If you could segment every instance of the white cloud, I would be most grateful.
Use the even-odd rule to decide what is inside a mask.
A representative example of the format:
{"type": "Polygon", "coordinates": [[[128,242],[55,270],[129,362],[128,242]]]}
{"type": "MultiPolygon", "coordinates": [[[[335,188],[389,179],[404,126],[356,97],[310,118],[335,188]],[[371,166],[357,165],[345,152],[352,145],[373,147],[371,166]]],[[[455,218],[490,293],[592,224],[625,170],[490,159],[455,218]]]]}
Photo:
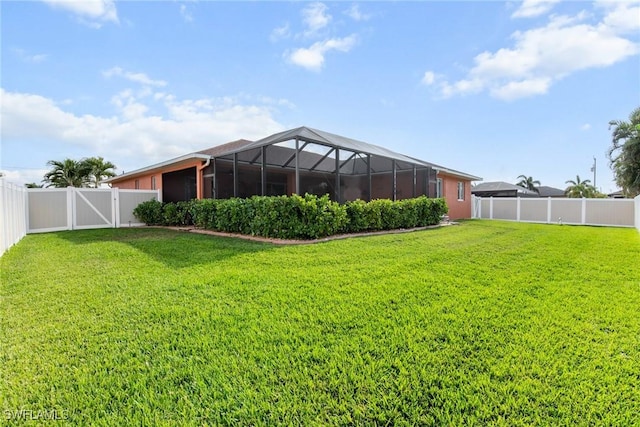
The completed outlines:
{"type": "Polygon", "coordinates": [[[586,131],[590,130],[592,126],[590,125],[592,124],[587,123],[583,124],[580,128],[581,130],[586,131]]]}
{"type": "Polygon", "coordinates": [[[434,72],[430,71],[426,71],[422,79],[422,83],[426,85],[430,85],[434,84],[436,80],[436,76],[434,72]]]}
{"type": "Polygon", "coordinates": [[[289,37],[291,33],[289,23],[285,23],[283,26],[275,28],[271,33],[270,36],[270,40],[273,42],[279,41],[279,40],[288,38],[289,37]]]}
{"type": "Polygon", "coordinates": [[[509,101],[520,98],[547,93],[551,83],[550,78],[539,78],[535,79],[528,79],[520,81],[511,81],[501,86],[495,87],[491,89],[491,95],[497,98],[509,101]]]}
{"type": "Polygon", "coordinates": [[[633,33],[638,33],[640,30],[640,2],[636,1],[613,3],[610,1],[603,1],[598,3],[598,6],[606,10],[607,13],[602,22],[602,26],[608,28],[609,30],[618,34],[633,33]]]}
{"type": "Polygon", "coordinates": [[[320,30],[328,25],[332,18],[331,15],[327,14],[327,6],[319,2],[310,4],[302,10],[303,21],[308,29],[304,32],[306,36],[313,36],[320,30]]]}
{"type": "Polygon", "coordinates": [[[484,89],[484,83],[479,79],[463,79],[451,84],[447,82],[441,82],[440,86],[442,94],[445,98],[458,94],[464,95],[466,94],[477,93],[484,89]]]}
{"type": "Polygon", "coordinates": [[[638,43],[621,36],[609,26],[613,22],[623,22],[629,24],[620,12],[630,10],[627,4],[615,4],[598,24],[589,24],[582,22],[588,17],[584,11],[574,16],[552,16],[546,26],[513,33],[514,46],[492,52],[482,52],[474,58],[474,64],[465,77],[454,83],[449,83],[443,79],[438,83],[443,97],[461,94],[476,93],[487,89],[492,96],[500,99],[509,100],[547,93],[554,83],[580,70],[610,66],[640,52],[640,47],[638,43]]]}
{"type": "Polygon", "coordinates": [[[189,23],[194,21],[193,15],[189,9],[186,4],[181,4],[180,7],[180,13],[184,21],[189,23]]]}
{"type": "Polygon", "coordinates": [[[26,51],[22,49],[15,48],[12,49],[15,53],[22,61],[30,63],[40,63],[45,61],[49,56],[48,54],[31,54],[26,51]]]}
{"type": "Polygon", "coordinates": [[[539,16],[544,14],[550,11],[559,0],[524,0],[520,6],[512,15],[513,18],[529,18],[539,16]]]}
{"type": "Polygon", "coordinates": [[[120,67],[114,67],[110,69],[102,72],[103,76],[107,78],[115,77],[121,77],[127,80],[145,85],[152,86],[161,87],[166,86],[166,82],[162,80],[154,80],[150,78],[144,73],[137,73],[129,72],[124,70],[120,67]]]}
{"type": "Polygon", "coordinates": [[[123,91],[112,99],[118,114],[110,117],[87,114],[79,115],[66,110],[53,100],[36,94],[10,92],[0,89],[3,124],[1,134],[3,141],[16,141],[46,140],[61,147],[73,147],[86,151],[88,155],[101,155],[113,162],[121,168],[142,167],[152,163],[241,138],[258,139],[282,130],[283,126],[273,118],[273,106],[260,104],[244,104],[233,98],[211,99],[212,98],[178,100],[170,94],[157,93],[142,99],[130,91],[123,91]],[[150,107],[164,111],[163,115],[149,115],[150,107]]]}
{"type": "Polygon", "coordinates": [[[103,22],[108,22],[119,23],[116,7],[113,0],[84,0],[80,1],[66,0],[41,0],[53,7],[66,10],[71,12],[80,18],[82,22],[96,28],[100,28],[103,22]]]}
{"type": "Polygon", "coordinates": [[[358,4],[353,4],[350,8],[345,11],[344,13],[356,21],[365,21],[370,20],[371,16],[370,14],[366,14],[361,11],[358,4]]]}
{"type": "Polygon", "coordinates": [[[352,35],[342,38],[335,38],[317,42],[308,48],[300,48],[295,50],[287,55],[288,59],[294,64],[310,70],[317,71],[322,69],[325,59],[325,55],[330,51],[334,50],[342,52],[348,52],[357,43],[357,36],[352,35]]]}
{"type": "Polygon", "coordinates": [[[27,183],[34,183],[40,185],[45,173],[49,171],[48,169],[26,169],[16,170],[4,169],[0,171],[6,183],[12,183],[21,186],[27,183]]]}

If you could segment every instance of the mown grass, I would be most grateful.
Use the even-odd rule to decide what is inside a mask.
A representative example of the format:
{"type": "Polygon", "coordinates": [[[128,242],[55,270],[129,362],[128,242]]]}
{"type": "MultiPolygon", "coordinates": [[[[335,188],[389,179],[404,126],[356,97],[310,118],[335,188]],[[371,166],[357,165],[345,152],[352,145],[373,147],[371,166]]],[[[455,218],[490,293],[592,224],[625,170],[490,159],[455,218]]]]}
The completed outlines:
{"type": "Polygon", "coordinates": [[[25,418],[37,418],[39,411],[59,411],[61,424],[80,425],[629,425],[640,424],[640,237],[636,230],[472,221],[460,225],[413,233],[349,239],[312,245],[286,247],[155,229],[112,229],[29,235],[0,259],[2,274],[0,313],[1,408],[6,421],[13,422],[17,410],[34,411],[25,418]]]}

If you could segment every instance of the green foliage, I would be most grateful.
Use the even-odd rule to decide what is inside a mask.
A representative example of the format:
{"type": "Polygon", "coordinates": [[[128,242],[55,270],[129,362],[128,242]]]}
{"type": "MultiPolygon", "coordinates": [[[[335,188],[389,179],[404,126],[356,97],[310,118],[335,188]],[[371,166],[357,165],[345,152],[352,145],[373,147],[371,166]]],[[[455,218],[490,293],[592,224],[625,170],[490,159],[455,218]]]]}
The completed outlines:
{"type": "Polygon", "coordinates": [[[114,171],[117,167],[111,162],[105,161],[103,157],[92,157],[81,160],[89,166],[88,179],[88,186],[95,188],[99,188],[102,181],[106,178],[114,177],[116,175],[114,171]]]}
{"type": "Polygon", "coordinates": [[[368,230],[370,229],[370,222],[367,220],[366,211],[368,203],[359,199],[358,200],[346,202],[345,205],[346,213],[349,220],[345,225],[343,231],[350,233],[356,233],[368,230]]]}
{"type": "Polygon", "coordinates": [[[370,231],[420,227],[439,224],[442,216],[448,212],[448,208],[444,199],[431,199],[421,195],[421,197],[393,202],[387,199],[379,199],[369,202],[357,201],[345,203],[349,220],[346,228],[346,232],[370,231]]]}
{"type": "Polygon", "coordinates": [[[533,177],[524,175],[519,175],[521,176],[518,176],[519,181],[516,185],[537,193],[539,193],[539,188],[538,188],[541,184],[542,183],[538,180],[534,180],[533,177]]]}
{"type": "Polygon", "coordinates": [[[630,115],[628,122],[615,120],[609,122],[609,129],[613,128],[612,135],[612,145],[607,154],[609,158],[611,167],[615,175],[616,182],[622,189],[624,194],[628,197],[634,197],[640,194],[640,108],[636,108],[630,115]]]}
{"type": "Polygon", "coordinates": [[[163,224],[171,226],[183,226],[193,224],[193,218],[192,209],[193,201],[182,201],[175,203],[168,203],[163,206],[163,224]]]}
{"type": "MultiPolygon", "coordinates": [[[[88,230],[28,235],[0,258],[0,393],[3,410],[58,411],[66,417],[55,425],[140,426],[210,425],[499,426],[637,426],[640,401],[638,382],[640,339],[640,264],[631,262],[640,252],[640,239],[635,229],[563,226],[476,220],[428,231],[332,241],[318,244],[282,246],[159,229],[133,228],[88,230]]],[[[43,425],[43,421],[11,422],[6,425],[43,425]]]]}
{"type": "Polygon", "coordinates": [[[148,225],[165,225],[165,217],[163,211],[163,205],[161,202],[154,199],[154,200],[145,201],[134,208],[133,214],[137,218],[142,222],[148,225]]]}
{"type": "Polygon", "coordinates": [[[89,175],[92,167],[87,163],[83,161],[77,161],[73,159],[67,158],[62,161],[49,160],[46,164],[51,167],[51,170],[45,173],[43,181],[47,187],[65,188],[69,186],[78,187],[85,187],[89,181],[89,175]]]}
{"type": "Polygon", "coordinates": [[[46,173],[43,180],[47,187],[65,188],[69,186],[78,187],[91,187],[98,188],[104,178],[116,176],[113,170],[116,168],[114,164],[105,160],[101,157],[92,157],[88,158],[84,158],[78,161],[73,159],[68,158],[61,161],[51,160],[46,163],[52,169],[46,173]]]}
{"type": "Polygon", "coordinates": [[[199,227],[219,231],[285,239],[315,239],[343,232],[355,233],[364,231],[387,230],[402,228],[411,228],[437,224],[448,209],[444,199],[431,199],[424,197],[393,202],[386,199],[375,200],[369,203],[359,200],[341,205],[330,200],[328,195],[320,196],[307,194],[303,197],[298,195],[265,197],[257,195],[247,199],[235,198],[223,200],[202,199],[189,202],[169,203],[163,206],[158,202],[149,204],[133,212],[140,220],[150,225],[164,225],[177,226],[192,223],[199,227]]]}
{"type": "Polygon", "coordinates": [[[579,176],[576,176],[576,180],[569,180],[565,183],[570,184],[565,190],[566,196],[570,198],[598,198],[602,196],[600,194],[595,187],[591,184],[589,179],[581,180],[579,176]]]}
{"type": "Polygon", "coordinates": [[[190,213],[191,212],[193,224],[197,227],[201,228],[212,229],[216,229],[216,217],[218,206],[224,201],[213,199],[203,199],[201,200],[192,200],[190,213]]]}

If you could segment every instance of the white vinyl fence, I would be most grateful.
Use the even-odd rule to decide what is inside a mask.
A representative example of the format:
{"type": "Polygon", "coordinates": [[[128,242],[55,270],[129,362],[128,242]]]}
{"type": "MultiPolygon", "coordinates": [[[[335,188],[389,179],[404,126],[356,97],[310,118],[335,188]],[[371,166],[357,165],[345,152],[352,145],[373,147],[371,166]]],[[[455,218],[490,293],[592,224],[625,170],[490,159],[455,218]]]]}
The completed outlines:
{"type": "Polygon", "coordinates": [[[0,178],[0,242],[0,255],[23,238],[27,234],[26,209],[27,189],[10,183],[6,183],[4,179],[0,178]]]}
{"type": "Polygon", "coordinates": [[[483,198],[472,196],[472,218],[497,219],[528,222],[607,226],[636,227],[640,232],[640,195],[634,199],[598,199],[576,198],[501,198],[483,198]]]}
{"type": "Polygon", "coordinates": [[[0,200],[2,204],[0,211],[0,224],[2,232],[0,255],[28,233],[32,233],[99,228],[114,228],[143,225],[133,216],[133,211],[138,204],[152,199],[161,200],[160,190],[126,190],[115,188],[98,189],[82,188],[45,188],[27,189],[10,184],[5,184],[0,178],[0,200]]]}

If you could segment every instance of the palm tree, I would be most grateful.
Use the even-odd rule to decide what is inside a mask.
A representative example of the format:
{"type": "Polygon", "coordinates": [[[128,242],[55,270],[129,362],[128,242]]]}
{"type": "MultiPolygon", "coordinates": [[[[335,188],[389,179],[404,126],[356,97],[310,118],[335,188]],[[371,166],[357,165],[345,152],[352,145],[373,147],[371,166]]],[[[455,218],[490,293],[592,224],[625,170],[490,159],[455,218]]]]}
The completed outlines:
{"type": "Polygon", "coordinates": [[[539,189],[538,188],[541,184],[539,180],[534,180],[533,177],[528,177],[525,175],[521,175],[517,178],[521,180],[516,184],[516,185],[527,189],[531,191],[536,191],[534,192],[539,193],[539,189]]]}
{"type": "Polygon", "coordinates": [[[89,186],[93,186],[95,188],[99,187],[104,178],[114,177],[116,175],[113,170],[117,167],[112,163],[108,161],[104,161],[103,157],[92,157],[82,160],[90,167],[89,180],[89,186]]]}
{"type": "Polygon", "coordinates": [[[24,184],[26,188],[42,188],[43,186],[44,185],[40,185],[33,182],[29,183],[26,183],[24,184]]]}
{"type": "Polygon", "coordinates": [[[578,174],[575,180],[567,180],[566,183],[570,185],[566,188],[565,193],[567,197],[574,198],[583,198],[581,197],[589,198],[597,196],[597,191],[595,187],[590,184],[590,180],[581,180],[578,174]]]}
{"type": "Polygon", "coordinates": [[[88,181],[88,177],[91,170],[90,166],[84,161],[78,161],[68,158],[61,161],[51,160],[46,163],[53,168],[44,175],[43,183],[45,181],[47,187],[51,187],[64,188],[69,186],[76,187],[83,187],[88,181]]]}
{"type": "Polygon", "coordinates": [[[640,194],[640,108],[636,108],[631,114],[628,122],[617,120],[613,120],[609,122],[609,129],[613,128],[612,135],[612,145],[607,153],[617,184],[622,188],[624,194],[629,197],[633,197],[640,194]]]}

